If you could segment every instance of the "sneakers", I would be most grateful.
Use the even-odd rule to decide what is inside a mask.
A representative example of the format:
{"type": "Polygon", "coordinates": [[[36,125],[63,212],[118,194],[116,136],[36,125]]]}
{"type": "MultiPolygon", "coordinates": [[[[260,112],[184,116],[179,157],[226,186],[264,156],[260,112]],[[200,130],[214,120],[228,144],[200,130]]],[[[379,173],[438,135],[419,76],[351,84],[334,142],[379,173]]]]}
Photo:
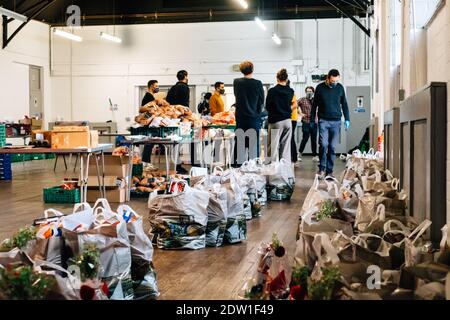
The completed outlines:
{"type": "Polygon", "coordinates": [[[294,165],[294,167],[299,168],[301,165],[301,160],[298,160],[294,165]]]}
{"type": "Polygon", "coordinates": [[[333,172],[329,173],[327,173],[325,179],[330,178],[331,179],[335,179],[334,174],[333,176],[333,172]]]}
{"type": "Polygon", "coordinates": [[[323,180],[325,177],[325,172],[324,171],[320,171],[316,174],[318,175],[320,180],[323,180]]]}
{"type": "Polygon", "coordinates": [[[320,162],[320,160],[318,156],[314,156],[312,159],[313,162],[320,162]]]}
{"type": "Polygon", "coordinates": [[[298,158],[298,162],[302,162],[302,154],[300,153],[298,153],[297,160],[298,158]]]}

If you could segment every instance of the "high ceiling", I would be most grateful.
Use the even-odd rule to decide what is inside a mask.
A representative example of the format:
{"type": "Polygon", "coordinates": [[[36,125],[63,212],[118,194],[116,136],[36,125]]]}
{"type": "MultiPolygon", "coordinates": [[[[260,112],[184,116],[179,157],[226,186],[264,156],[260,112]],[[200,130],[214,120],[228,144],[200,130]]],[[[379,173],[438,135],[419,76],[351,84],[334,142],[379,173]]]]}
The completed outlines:
{"type": "Polygon", "coordinates": [[[36,20],[44,22],[54,26],[64,26],[68,17],[66,10],[72,4],[80,6],[81,12],[81,25],[135,24],[156,23],[176,23],[199,22],[238,21],[253,20],[256,14],[265,19],[312,19],[337,18],[344,15],[364,17],[372,0],[246,0],[250,7],[245,11],[236,0],[88,0],[0,0],[0,6],[23,14],[36,20]]]}

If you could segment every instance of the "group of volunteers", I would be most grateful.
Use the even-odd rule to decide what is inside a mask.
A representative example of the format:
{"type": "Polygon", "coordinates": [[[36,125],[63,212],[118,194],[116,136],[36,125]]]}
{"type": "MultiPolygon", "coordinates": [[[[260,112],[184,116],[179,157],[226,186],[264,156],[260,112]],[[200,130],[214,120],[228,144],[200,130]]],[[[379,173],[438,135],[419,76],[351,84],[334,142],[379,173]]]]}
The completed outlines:
{"type": "MultiPolygon", "coordinates": [[[[309,86],[305,89],[305,96],[297,100],[294,91],[290,86],[290,82],[286,68],[279,70],[276,75],[277,84],[269,89],[265,97],[262,81],[253,78],[254,66],[251,61],[245,61],[240,64],[240,70],[244,77],[234,79],[233,88],[235,99],[236,135],[243,134],[245,144],[241,146],[246,157],[238,157],[238,143],[235,143],[233,166],[240,166],[244,160],[260,157],[260,132],[263,125],[263,116],[267,115],[268,125],[268,146],[266,156],[266,162],[276,161],[282,158],[299,166],[307,141],[311,141],[312,160],[319,163],[319,176],[324,177],[333,174],[334,162],[336,157],[335,150],[340,135],[342,115],[345,119],[344,126],[347,131],[350,125],[349,111],[344,88],[340,83],[340,72],[335,69],[330,70],[324,82],[318,84],[316,88],[309,86]],[[296,144],[295,135],[299,118],[302,124],[302,138],[298,151],[296,144]],[[248,139],[252,134],[256,135],[255,143],[248,139]],[[317,136],[319,136],[319,152],[317,152],[317,136]]],[[[225,83],[219,81],[214,84],[214,92],[205,94],[204,100],[198,107],[198,112],[204,116],[212,116],[225,111],[225,104],[222,98],[225,93],[225,83]]],[[[167,92],[166,101],[172,105],[181,105],[189,107],[190,91],[188,84],[188,71],[182,70],[177,73],[178,82],[167,92]]],[[[150,80],[148,84],[148,90],[142,101],[142,106],[156,99],[155,94],[159,92],[159,85],[157,80],[150,80]]],[[[178,165],[177,170],[184,172],[184,168],[178,165]]]]}

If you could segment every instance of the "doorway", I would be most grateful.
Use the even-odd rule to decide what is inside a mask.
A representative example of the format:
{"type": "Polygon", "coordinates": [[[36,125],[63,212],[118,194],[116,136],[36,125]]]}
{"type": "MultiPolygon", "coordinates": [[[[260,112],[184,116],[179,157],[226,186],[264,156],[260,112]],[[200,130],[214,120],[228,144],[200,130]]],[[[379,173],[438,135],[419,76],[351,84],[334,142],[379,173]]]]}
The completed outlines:
{"type": "Polygon", "coordinates": [[[42,119],[44,115],[43,112],[43,107],[42,100],[43,95],[42,90],[42,67],[30,66],[29,69],[29,116],[39,118],[37,119],[42,119]]]}

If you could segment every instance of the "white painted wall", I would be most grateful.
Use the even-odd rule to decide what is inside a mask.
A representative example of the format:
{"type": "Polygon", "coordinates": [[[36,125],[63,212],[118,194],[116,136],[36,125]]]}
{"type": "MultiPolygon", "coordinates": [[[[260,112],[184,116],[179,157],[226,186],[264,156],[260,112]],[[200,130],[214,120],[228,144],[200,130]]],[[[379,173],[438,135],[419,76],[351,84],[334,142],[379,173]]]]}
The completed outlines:
{"type": "MultiPolygon", "coordinates": [[[[29,114],[29,65],[39,66],[43,68],[43,90],[44,94],[43,98],[44,116],[47,119],[51,118],[51,85],[49,67],[49,29],[48,25],[41,23],[32,21],[13,39],[5,50],[0,50],[0,121],[9,120],[16,121],[29,114]]],[[[10,35],[18,24],[14,22],[10,24],[10,35]]]]}
{"type": "MultiPolygon", "coordinates": [[[[264,32],[253,22],[239,22],[120,26],[116,27],[116,34],[123,38],[123,44],[110,43],[99,38],[100,31],[107,31],[107,27],[85,27],[75,33],[83,37],[83,42],[75,43],[52,35],[52,97],[53,119],[78,120],[86,119],[100,121],[114,120],[118,122],[119,130],[123,132],[131,123],[125,122],[125,117],[135,118],[140,98],[136,86],[144,86],[149,79],[158,79],[161,85],[171,85],[176,82],[175,73],[181,69],[186,69],[190,74],[190,84],[196,85],[196,105],[200,100],[200,96],[210,85],[219,80],[229,84],[241,74],[232,71],[232,65],[240,63],[244,59],[252,60],[255,65],[255,77],[266,83],[275,83],[275,72],[282,67],[286,67],[292,73],[291,80],[295,81],[294,75],[298,71],[290,64],[293,59],[303,58],[305,65],[299,69],[298,74],[325,73],[331,68],[339,68],[343,74],[344,85],[369,85],[369,73],[361,74],[359,66],[355,66],[353,41],[355,28],[350,20],[320,20],[319,25],[319,69],[315,70],[316,60],[316,24],[314,20],[300,21],[279,21],[278,32],[283,41],[282,46],[276,46],[270,38],[275,24],[267,21],[268,30],[264,32]],[[113,116],[109,109],[108,98],[119,105],[119,111],[113,116]]],[[[307,83],[295,85],[298,96],[306,84],[312,84],[309,77],[307,83]]]]}

